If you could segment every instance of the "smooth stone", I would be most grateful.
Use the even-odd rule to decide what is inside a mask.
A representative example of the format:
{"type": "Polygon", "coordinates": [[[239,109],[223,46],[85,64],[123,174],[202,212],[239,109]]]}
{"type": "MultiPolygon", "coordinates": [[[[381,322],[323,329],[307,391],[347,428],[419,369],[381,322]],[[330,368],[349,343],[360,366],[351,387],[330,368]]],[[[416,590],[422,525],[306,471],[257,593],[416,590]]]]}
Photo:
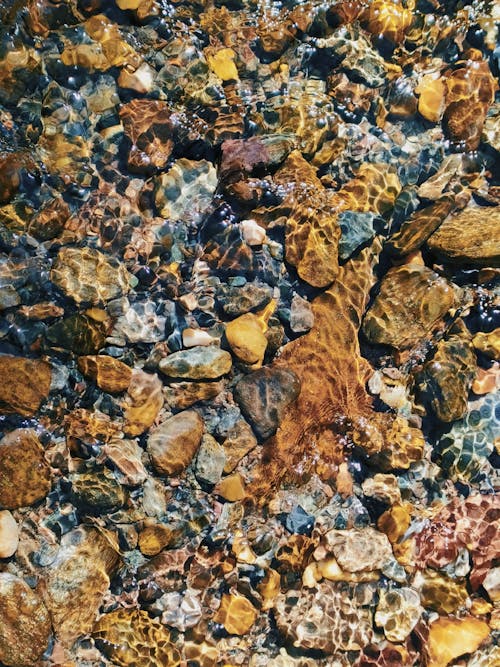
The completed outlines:
{"type": "Polygon", "coordinates": [[[246,497],[246,493],[243,479],[239,473],[235,473],[224,478],[219,482],[213,490],[214,494],[219,496],[229,502],[235,502],[243,500],[246,497]]]}
{"type": "Polygon", "coordinates": [[[163,422],[160,426],[150,432],[147,445],[147,450],[151,458],[153,466],[157,473],[168,476],[182,473],[192,460],[200,445],[203,434],[204,421],[195,410],[189,410],[177,414],[163,422]]]}
{"type": "Polygon", "coordinates": [[[127,390],[131,380],[132,374],[132,369],[124,363],[112,357],[104,355],[89,355],[79,357],[78,362],[78,366],[81,372],[95,382],[99,388],[106,392],[113,393],[119,393],[127,390]]]}
{"type": "Polygon", "coordinates": [[[268,304],[271,299],[273,294],[271,288],[266,285],[255,283],[247,283],[242,286],[221,285],[216,294],[216,300],[225,315],[229,317],[235,317],[252,311],[259,310],[268,304]]]}
{"type": "Polygon", "coordinates": [[[213,620],[217,623],[221,623],[229,634],[238,635],[243,635],[248,633],[257,619],[258,611],[251,603],[248,599],[238,594],[223,594],[221,604],[215,615],[213,620]]]}
{"type": "Polygon", "coordinates": [[[26,584],[24,580],[7,572],[1,572],[0,577],[0,660],[6,667],[22,667],[38,665],[42,655],[47,648],[51,632],[51,620],[48,612],[40,596],[26,584]]]}
{"type": "Polygon", "coordinates": [[[43,402],[48,396],[50,389],[52,372],[50,364],[46,361],[3,355],[0,358],[0,375],[2,379],[0,386],[0,410],[5,413],[17,413],[24,416],[33,416],[38,410],[43,402]]]}
{"type": "Polygon", "coordinates": [[[460,266],[477,266],[500,267],[500,206],[492,207],[475,207],[469,206],[455,215],[449,216],[427,242],[428,247],[439,259],[460,266]]]}
{"type": "Polygon", "coordinates": [[[224,447],[217,442],[210,434],[204,434],[197,455],[195,469],[195,474],[199,482],[212,485],[217,483],[221,479],[224,469],[226,461],[226,456],[224,447]]]}
{"type": "Polygon", "coordinates": [[[361,245],[372,239],[375,233],[374,224],[376,217],[373,213],[357,211],[341,211],[338,217],[339,224],[342,234],[339,243],[339,257],[342,261],[348,259],[356,250],[361,245]]]}
{"type": "Polygon", "coordinates": [[[43,499],[49,493],[51,486],[51,475],[50,468],[44,457],[44,451],[37,436],[35,431],[28,429],[18,429],[2,437],[0,444],[0,507],[8,509],[14,509],[31,505],[43,499]]]}
{"type": "Polygon", "coordinates": [[[71,477],[72,487],[72,498],[75,505],[81,509],[90,513],[102,514],[106,514],[115,510],[123,506],[125,502],[126,496],[123,488],[117,480],[113,473],[107,469],[101,470],[92,470],[91,472],[82,474],[75,474],[71,477]]]}
{"type": "MultiPolygon", "coordinates": [[[[120,87],[134,90],[139,93],[144,94],[151,91],[156,73],[147,63],[143,63],[138,69],[133,72],[128,72],[125,68],[121,70],[118,80],[118,84],[120,87]]],[[[144,0],[133,0],[132,4],[139,4],[144,0]]],[[[129,0],[129,4],[132,2],[129,0]]]]}
{"type": "Polygon", "coordinates": [[[469,616],[461,618],[449,617],[439,618],[430,624],[428,637],[423,649],[427,656],[427,667],[445,667],[450,664],[452,660],[464,654],[473,653],[490,634],[490,628],[485,621],[469,616]]]}
{"type": "Polygon", "coordinates": [[[0,512],[0,558],[10,558],[17,550],[19,539],[19,528],[15,520],[10,511],[4,510],[0,512]]]}
{"type": "Polygon", "coordinates": [[[200,346],[207,346],[212,344],[216,341],[214,339],[208,332],[201,329],[196,329],[188,328],[183,330],[182,335],[183,348],[190,348],[200,346]]]}
{"type": "Polygon", "coordinates": [[[246,313],[228,323],[226,327],[225,334],[230,347],[237,358],[248,364],[261,364],[267,347],[268,342],[263,330],[263,327],[260,319],[252,313],[246,313]]]}
{"type": "Polygon", "coordinates": [[[159,362],[159,368],[163,374],[169,377],[176,378],[182,378],[195,380],[204,379],[216,379],[227,373],[231,370],[232,362],[230,353],[215,346],[197,346],[192,348],[173,353],[159,362]]]}
{"type": "Polygon", "coordinates": [[[376,625],[382,628],[387,639],[393,642],[403,642],[410,634],[418,622],[423,611],[420,601],[420,597],[416,590],[409,588],[401,588],[384,591],[380,590],[380,598],[374,618],[376,625]]]}
{"type": "Polygon", "coordinates": [[[127,436],[137,436],[142,434],[153,425],[164,403],[163,390],[163,385],[157,374],[153,374],[147,373],[140,369],[134,368],[132,372],[131,378],[123,404],[124,410],[124,431],[127,436]]]}
{"type": "Polygon", "coordinates": [[[265,440],[274,434],[279,427],[285,408],[298,397],[300,390],[300,381],[294,372],[281,368],[264,367],[251,373],[240,380],[233,390],[235,399],[244,415],[251,424],[256,434],[260,439],[265,440]]]}
{"type": "Polygon", "coordinates": [[[301,333],[309,331],[314,326],[314,316],[310,302],[303,298],[298,294],[294,294],[291,302],[290,315],[290,328],[296,333],[301,333]]]}
{"type": "Polygon", "coordinates": [[[266,231],[263,227],[259,226],[255,220],[248,219],[241,221],[240,225],[242,232],[243,237],[246,242],[249,246],[258,246],[263,244],[266,238],[266,231]]]}
{"type": "Polygon", "coordinates": [[[483,586],[492,602],[496,603],[500,601],[500,567],[496,567],[491,569],[487,574],[483,582],[483,586]]]}
{"type": "Polygon", "coordinates": [[[236,467],[241,459],[245,456],[257,446],[257,441],[251,427],[243,419],[239,419],[227,432],[223,445],[225,452],[225,460],[224,473],[231,473],[236,467]]]}
{"type": "Polygon", "coordinates": [[[201,401],[209,400],[215,397],[223,391],[224,385],[223,381],[211,382],[203,382],[185,381],[187,382],[172,383],[165,389],[167,403],[174,408],[182,410],[187,408],[201,401]]]}

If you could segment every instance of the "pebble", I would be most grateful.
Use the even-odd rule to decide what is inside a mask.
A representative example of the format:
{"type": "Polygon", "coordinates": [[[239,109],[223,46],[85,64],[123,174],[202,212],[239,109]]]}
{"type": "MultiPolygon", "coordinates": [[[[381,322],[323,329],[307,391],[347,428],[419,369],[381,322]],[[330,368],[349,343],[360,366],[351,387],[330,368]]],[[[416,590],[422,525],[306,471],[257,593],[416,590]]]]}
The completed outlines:
{"type": "Polygon", "coordinates": [[[226,374],[231,370],[232,364],[231,355],[226,351],[214,346],[197,346],[192,348],[173,353],[159,362],[159,368],[164,375],[174,378],[183,378],[192,380],[209,379],[216,379],[226,374]]]}
{"type": "Polygon", "coordinates": [[[35,431],[30,429],[18,429],[6,435],[0,440],[0,506],[7,509],[14,509],[31,505],[43,499],[49,492],[51,488],[51,474],[49,466],[44,457],[44,451],[35,431]]]}
{"type": "Polygon", "coordinates": [[[314,326],[314,314],[310,303],[299,295],[298,294],[294,294],[291,304],[290,313],[290,327],[294,333],[301,333],[309,331],[314,326]]]}
{"type": "Polygon", "coordinates": [[[104,355],[87,355],[78,358],[78,366],[82,373],[92,380],[104,391],[111,393],[120,393],[127,390],[131,381],[132,375],[132,369],[124,363],[112,357],[104,355]]]}
{"type": "Polygon", "coordinates": [[[203,420],[195,410],[188,410],[177,414],[165,421],[150,432],[147,444],[147,450],[151,458],[154,469],[158,474],[170,476],[182,473],[190,463],[199,448],[202,438],[204,425],[203,420]]]}
{"type": "Polygon", "coordinates": [[[243,635],[249,632],[255,622],[258,615],[257,609],[244,597],[240,595],[230,594],[223,594],[221,604],[214,617],[214,621],[223,625],[228,634],[243,635]]]}
{"type": "Polygon", "coordinates": [[[0,355],[0,375],[2,379],[0,386],[0,409],[6,413],[17,413],[24,416],[33,416],[39,409],[43,401],[47,399],[51,384],[51,366],[46,361],[6,355],[0,355]]]}
{"type": "Polygon", "coordinates": [[[243,457],[253,450],[257,445],[257,440],[251,428],[244,419],[240,419],[228,430],[223,445],[225,452],[225,458],[224,473],[231,473],[236,467],[243,457]]]}
{"type": "Polygon", "coordinates": [[[245,499],[246,493],[243,479],[239,473],[235,473],[223,478],[215,487],[213,491],[214,494],[219,496],[229,502],[237,502],[245,499]]]}
{"type": "Polygon", "coordinates": [[[17,523],[9,510],[2,510],[0,513],[0,558],[9,558],[16,552],[19,541],[19,529],[17,523]]]}
{"type": "Polygon", "coordinates": [[[207,346],[213,344],[215,340],[208,332],[201,329],[185,328],[182,333],[183,348],[190,348],[200,346],[207,346]]]}
{"type": "Polygon", "coordinates": [[[195,470],[195,474],[199,482],[212,485],[217,483],[221,479],[226,463],[226,457],[225,448],[221,445],[209,434],[204,434],[197,454],[195,470]]]}
{"type": "Polygon", "coordinates": [[[264,333],[264,329],[259,318],[252,313],[246,313],[231,321],[226,327],[225,334],[230,347],[232,351],[238,359],[248,364],[259,366],[263,361],[268,342],[264,333]]]}
{"type": "Polygon", "coordinates": [[[249,246],[259,246],[263,244],[266,238],[266,230],[257,224],[255,220],[247,219],[249,220],[244,220],[239,224],[242,230],[242,234],[244,239],[249,246]]]}

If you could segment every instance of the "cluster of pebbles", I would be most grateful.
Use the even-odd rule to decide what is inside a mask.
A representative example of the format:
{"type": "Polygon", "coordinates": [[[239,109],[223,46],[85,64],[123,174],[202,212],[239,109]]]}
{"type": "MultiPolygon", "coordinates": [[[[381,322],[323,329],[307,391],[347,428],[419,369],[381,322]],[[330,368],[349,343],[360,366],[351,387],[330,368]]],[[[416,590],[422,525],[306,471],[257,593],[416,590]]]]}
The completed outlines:
{"type": "Polygon", "coordinates": [[[500,504],[498,497],[500,449],[500,57],[498,4],[487,0],[288,0],[0,0],[0,663],[6,667],[405,667],[492,667],[500,664],[500,504]]]}

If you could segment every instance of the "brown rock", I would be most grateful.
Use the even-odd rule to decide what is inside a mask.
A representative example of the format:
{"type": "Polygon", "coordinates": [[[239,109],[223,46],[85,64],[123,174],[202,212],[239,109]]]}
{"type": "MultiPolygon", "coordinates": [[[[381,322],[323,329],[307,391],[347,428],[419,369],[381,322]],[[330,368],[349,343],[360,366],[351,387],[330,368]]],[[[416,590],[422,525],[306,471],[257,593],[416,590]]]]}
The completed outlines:
{"type": "Polygon", "coordinates": [[[228,633],[238,635],[243,635],[249,632],[255,621],[258,615],[257,609],[251,604],[249,600],[242,596],[237,594],[223,594],[221,604],[214,617],[214,621],[222,624],[228,633]]]}
{"type": "Polygon", "coordinates": [[[195,410],[189,410],[177,414],[164,422],[150,433],[147,446],[147,450],[151,457],[153,466],[158,474],[169,475],[174,475],[182,473],[192,460],[200,444],[203,433],[204,422],[195,410]]]}
{"type": "Polygon", "coordinates": [[[167,402],[173,407],[181,410],[190,407],[200,401],[208,400],[215,397],[222,392],[225,384],[221,381],[215,382],[187,382],[171,383],[166,389],[167,402]]]}
{"type": "Polygon", "coordinates": [[[232,472],[243,457],[256,447],[257,441],[250,426],[243,420],[238,420],[228,432],[223,444],[226,456],[226,462],[224,468],[224,473],[228,473],[232,472]]]}
{"type": "Polygon", "coordinates": [[[49,614],[38,594],[34,591],[21,579],[11,574],[2,572],[0,578],[0,662],[9,667],[24,667],[28,665],[38,665],[42,654],[47,648],[51,632],[51,624],[49,614]]]}
{"type": "Polygon", "coordinates": [[[216,486],[213,491],[214,494],[219,496],[229,502],[234,502],[243,500],[246,496],[246,493],[242,477],[237,472],[236,474],[230,475],[222,479],[216,486]]]}
{"type": "Polygon", "coordinates": [[[428,641],[424,647],[424,651],[427,655],[427,667],[445,667],[453,660],[464,654],[473,653],[488,636],[490,632],[488,623],[470,616],[465,618],[445,617],[439,618],[430,625],[428,641]]]}
{"type": "Polygon", "coordinates": [[[242,361],[249,364],[261,364],[267,347],[268,342],[259,318],[254,313],[247,313],[231,321],[226,327],[225,333],[228,342],[234,354],[242,361]]]}
{"type": "Polygon", "coordinates": [[[49,240],[55,238],[61,234],[70,215],[70,210],[68,204],[60,197],[52,200],[37,213],[31,220],[28,226],[28,232],[38,240],[43,241],[49,240]]]}
{"type": "Polygon", "coordinates": [[[156,374],[150,374],[138,369],[134,369],[131,374],[131,377],[124,403],[124,415],[125,419],[124,430],[125,434],[129,436],[136,436],[142,434],[153,425],[164,403],[162,390],[163,386],[160,380],[156,374]]]}
{"type": "Polygon", "coordinates": [[[2,379],[0,386],[0,410],[7,413],[16,413],[26,416],[33,416],[47,397],[50,390],[51,378],[51,367],[46,361],[3,355],[0,358],[0,375],[2,379]]]}
{"type": "Polygon", "coordinates": [[[18,429],[4,436],[0,443],[0,506],[9,509],[14,509],[31,505],[42,499],[49,493],[51,486],[50,468],[44,458],[44,451],[35,432],[29,429],[18,429]]]}
{"type": "Polygon", "coordinates": [[[431,237],[427,241],[428,247],[442,260],[460,265],[500,267],[500,206],[484,208],[478,207],[467,207],[456,215],[448,217],[431,237]]]}
{"type": "Polygon", "coordinates": [[[146,556],[155,556],[166,547],[170,546],[179,536],[177,531],[163,524],[156,524],[151,526],[147,526],[140,532],[138,545],[141,552],[146,556]]]}
{"type": "Polygon", "coordinates": [[[87,355],[78,358],[78,366],[81,372],[95,382],[101,390],[111,393],[118,393],[126,390],[130,383],[132,375],[132,369],[122,362],[109,356],[103,355],[87,355]]]}

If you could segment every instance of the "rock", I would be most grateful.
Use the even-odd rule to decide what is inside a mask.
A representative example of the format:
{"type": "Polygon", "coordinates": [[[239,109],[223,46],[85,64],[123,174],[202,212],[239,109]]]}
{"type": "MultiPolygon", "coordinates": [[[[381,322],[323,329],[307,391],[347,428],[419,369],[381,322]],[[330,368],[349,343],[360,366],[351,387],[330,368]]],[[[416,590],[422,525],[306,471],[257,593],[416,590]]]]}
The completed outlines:
{"type": "Polygon", "coordinates": [[[159,366],[162,373],[169,377],[178,378],[184,378],[193,380],[206,379],[216,379],[229,372],[232,365],[231,355],[226,351],[214,346],[200,346],[173,353],[166,358],[160,361],[159,366]]]}
{"type": "Polygon", "coordinates": [[[18,429],[4,436],[0,442],[0,506],[7,509],[14,509],[31,505],[43,499],[49,493],[51,486],[51,476],[50,469],[44,457],[44,451],[34,430],[26,429],[18,429]]]}
{"type": "Polygon", "coordinates": [[[500,601],[500,567],[496,567],[491,569],[487,574],[483,582],[483,586],[492,602],[496,603],[500,601]]]}
{"type": "Polygon", "coordinates": [[[141,665],[153,667],[180,667],[181,659],[179,652],[171,640],[169,631],[165,626],[150,617],[147,612],[139,609],[118,609],[118,610],[102,615],[94,626],[92,632],[96,644],[107,657],[118,667],[130,667],[141,665]]]}
{"type": "Polygon", "coordinates": [[[500,357],[500,328],[498,328],[488,333],[479,332],[473,337],[472,341],[474,348],[491,358],[496,359],[500,357]]]}
{"type": "Polygon", "coordinates": [[[391,474],[383,474],[377,473],[371,478],[366,479],[362,484],[362,490],[364,495],[370,498],[374,498],[379,501],[392,505],[401,501],[401,494],[397,477],[391,474]]]}
{"type": "Polygon", "coordinates": [[[242,234],[243,238],[250,247],[259,246],[263,244],[266,238],[266,230],[262,227],[258,225],[256,221],[248,219],[241,221],[240,226],[242,230],[242,234]]]}
{"type": "Polygon", "coordinates": [[[64,229],[66,223],[70,217],[71,212],[69,207],[62,197],[57,197],[44,206],[30,221],[28,227],[28,232],[38,240],[45,241],[58,237],[64,229]]]}
{"type": "Polygon", "coordinates": [[[455,581],[433,570],[430,569],[423,572],[422,576],[423,580],[420,589],[420,597],[422,605],[435,611],[443,615],[456,613],[460,608],[465,606],[468,596],[466,585],[459,581],[455,581]]]}
{"type": "Polygon", "coordinates": [[[225,452],[225,460],[224,473],[228,474],[234,470],[241,459],[245,456],[257,446],[257,441],[251,428],[243,419],[239,419],[227,432],[223,445],[225,452]]]}
{"type": "Polygon", "coordinates": [[[309,514],[298,504],[291,512],[286,515],[284,522],[284,526],[290,533],[299,534],[310,535],[313,528],[315,520],[313,516],[309,514]]]}
{"type": "Polygon", "coordinates": [[[160,426],[150,432],[147,445],[147,450],[151,457],[153,466],[157,473],[168,476],[180,474],[189,465],[200,445],[203,433],[204,424],[202,419],[195,410],[189,410],[177,414],[163,422],[160,426]]]}
{"type": "Polygon", "coordinates": [[[113,546],[102,531],[90,526],[81,526],[63,535],[55,558],[45,573],[44,600],[51,615],[53,626],[57,637],[68,649],[77,638],[90,632],[93,625],[104,594],[108,590],[111,575],[114,571],[118,561],[117,547],[113,546]]]}
{"type": "Polygon", "coordinates": [[[297,398],[300,392],[300,383],[295,373],[281,368],[274,368],[264,367],[246,376],[234,387],[234,396],[244,415],[251,424],[257,436],[263,440],[265,440],[275,433],[279,426],[283,414],[287,406],[297,398]]]}
{"type": "Polygon", "coordinates": [[[143,451],[136,441],[116,438],[103,446],[101,450],[107,460],[113,464],[118,470],[122,477],[120,477],[123,484],[130,486],[137,486],[144,483],[147,478],[147,472],[142,462],[142,457],[143,451]]]}
{"type": "Polygon", "coordinates": [[[138,343],[153,343],[161,341],[165,339],[165,330],[167,319],[165,316],[157,314],[157,305],[149,300],[135,302],[131,305],[127,304],[125,311],[116,321],[110,335],[119,344],[124,345],[128,342],[133,344],[138,343]]]}
{"type": "Polygon", "coordinates": [[[401,4],[388,1],[389,0],[374,0],[365,11],[361,14],[361,20],[366,28],[372,35],[377,36],[381,35],[393,43],[398,44],[402,42],[405,37],[405,32],[411,27],[413,20],[413,16],[411,10],[404,8],[401,4]]]}
{"type": "Polygon", "coordinates": [[[242,286],[230,286],[223,284],[218,288],[216,295],[216,299],[224,314],[229,317],[235,317],[252,311],[256,311],[261,309],[269,303],[272,297],[272,289],[266,285],[255,283],[246,283],[242,286]]]}
{"type": "Polygon", "coordinates": [[[263,326],[261,321],[258,316],[252,313],[247,313],[238,317],[226,325],[225,333],[228,343],[236,357],[247,364],[258,365],[262,363],[268,342],[264,332],[267,327],[263,326]]]}
{"type": "Polygon", "coordinates": [[[397,503],[391,507],[378,518],[377,526],[388,538],[391,543],[394,544],[402,537],[408,528],[411,522],[411,517],[410,513],[405,505],[401,503],[397,503]]]}
{"type": "Polygon", "coordinates": [[[120,264],[117,259],[106,255],[97,250],[88,247],[78,248],[64,247],[59,252],[51,270],[50,279],[55,284],[69,297],[73,299],[78,305],[84,302],[96,305],[118,297],[128,292],[129,288],[129,275],[124,265],[120,264]]]}
{"type": "Polygon", "coordinates": [[[147,526],[140,531],[138,545],[141,553],[149,557],[154,556],[161,552],[164,548],[171,546],[179,537],[178,532],[166,525],[157,522],[156,524],[147,526]]]}
{"type": "Polygon", "coordinates": [[[311,305],[308,301],[304,299],[297,294],[294,294],[291,302],[290,317],[290,328],[296,333],[300,333],[308,331],[314,326],[314,316],[311,305]]]}
{"type": "Polygon", "coordinates": [[[206,160],[195,161],[180,157],[169,170],[156,179],[155,202],[161,216],[175,222],[182,220],[199,223],[205,210],[211,201],[217,186],[217,173],[212,163],[206,160]]]}
{"type": "Polygon", "coordinates": [[[382,628],[387,639],[394,642],[402,642],[406,639],[418,622],[423,611],[420,601],[419,594],[414,590],[410,588],[405,588],[397,589],[395,588],[387,591],[383,590],[380,591],[380,597],[374,619],[377,626],[382,628]]]}
{"type": "Polygon", "coordinates": [[[445,667],[453,660],[464,654],[473,653],[488,636],[490,631],[487,623],[483,621],[470,616],[456,618],[451,617],[440,617],[429,626],[429,634],[424,649],[429,667],[445,667]]]}
{"type": "Polygon", "coordinates": [[[149,173],[156,168],[162,168],[166,166],[174,145],[174,124],[172,120],[172,111],[169,105],[164,101],[148,99],[134,99],[128,103],[121,106],[120,114],[126,137],[132,142],[128,157],[129,168],[135,172],[144,173],[149,173]]]}
{"type": "Polygon", "coordinates": [[[360,572],[380,569],[389,561],[393,559],[393,554],[391,545],[386,535],[370,527],[361,529],[341,530],[332,530],[327,532],[325,536],[325,543],[334,556],[342,569],[348,572],[360,572]]]}
{"type": "MultiPolygon", "coordinates": [[[[133,72],[129,72],[124,67],[121,71],[117,81],[120,87],[131,89],[139,93],[144,94],[150,92],[152,89],[156,72],[146,63],[144,63],[133,72]]],[[[133,3],[138,4],[139,0],[133,3]]],[[[144,0],[140,0],[141,3],[144,0]]]]}
{"type": "Polygon", "coordinates": [[[164,404],[164,400],[162,391],[163,385],[157,374],[146,373],[140,369],[134,368],[132,372],[130,381],[123,404],[124,410],[124,431],[127,436],[135,436],[140,435],[150,428],[155,422],[158,415],[164,404]]]}
{"type": "Polygon", "coordinates": [[[449,216],[427,242],[429,249],[441,260],[460,266],[477,266],[500,267],[500,206],[484,208],[469,206],[455,215],[449,216]]]}
{"type": "Polygon", "coordinates": [[[446,88],[445,84],[438,73],[433,73],[424,75],[418,85],[415,89],[415,93],[419,96],[418,101],[418,111],[424,118],[434,123],[440,122],[445,108],[445,100],[446,88]]]}
{"type": "Polygon", "coordinates": [[[51,630],[51,622],[49,614],[40,596],[27,585],[25,581],[16,576],[5,572],[0,572],[0,616],[2,620],[0,624],[0,661],[8,667],[21,667],[38,665],[42,655],[48,646],[51,630]]]}
{"type": "Polygon", "coordinates": [[[376,217],[373,213],[369,212],[349,211],[342,211],[339,215],[339,223],[342,234],[339,243],[339,259],[346,260],[362,245],[372,239],[375,234],[374,224],[376,217]]]}
{"type": "Polygon", "coordinates": [[[216,484],[220,479],[224,470],[226,461],[226,456],[224,447],[217,442],[210,434],[204,434],[196,459],[195,474],[199,482],[207,484],[216,484]]]}
{"type": "Polygon", "coordinates": [[[83,511],[92,514],[100,515],[109,513],[123,506],[126,498],[124,490],[117,480],[112,472],[106,469],[100,470],[92,470],[87,473],[72,475],[71,479],[72,487],[72,499],[74,504],[83,511]]]}
{"type": "Polygon", "coordinates": [[[258,610],[252,605],[250,601],[241,595],[235,594],[223,594],[220,607],[213,618],[214,622],[221,623],[229,634],[239,635],[243,635],[249,632],[258,616],[258,610]]]}
{"type": "Polygon", "coordinates": [[[24,416],[33,416],[38,410],[44,400],[48,397],[51,383],[51,365],[45,361],[5,355],[0,355],[0,375],[2,379],[0,386],[0,410],[5,413],[17,413],[24,416]]]}
{"type": "Polygon", "coordinates": [[[81,372],[95,382],[101,390],[111,393],[119,393],[127,390],[132,377],[132,369],[122,362],[112,357],[104,355],[88,355],[78,357],[78,366],[81,372]]]}
{"type": "Polygon", "coordinates": [[[238,71],[234,62],[236,54],[231,48],[224,48],[216,50],[210,47],[205,49],[205,55],[210,69],[223,81],[238,80],[238,71]]]}
{"type": "Polygon", "coordinates": [[[373,636],[371,610],[363,604],[362,588],[354,585],[324,581],[312,589],[291,590],[277,597],[274,607],[276,622],[279,633],[299,648],[318,650],[328,654],[344,651],[358,650],[368,644],[373,636]]]}
{"type": "Polygon", "coordinates": [[[188,348],[200,346],[207,346],[212,344],[217,341],[206,331],[201,329],[196,329],[188,328],[183,330],[182,335],[183,347],[188,348]]]}
{"type": "Polygon", "coordinates": [[[220,381],[218,382],[190,382],[170,383],[165,392],[167,401],[173,408],[182,410],[190,407],[200,401],[204,401],[214,398],[224,390],[224,383],[220,381]]]}
{"type": "Polygon", "coordinates": [[[229,502],[235,502],[243,500],[247,497],[243,480],[240,474],[236,473],[223,478],[213,489],[214,494],[219,496],[229,502]]]}
{"type": "Polygon", "coordinates": [[[379,293],[366,314],[363,324],[363,331],[371,343],[390,345],[398,349],[410,348],[417,344],[428,334],[455,303],[455,295],[452,285],[428,268],[418,264],[408,264],[390,269],[382,280],[379,293]]]}
{"type": "Polygon", "coordinates": [[[19,529],[15,520],[10,511],[4,510],[0,512],[0,558],[9,558],[16,552],[19,540],[19,529]]]}
{"type": "Polygon", "coordinates": [[[96,320],[85,315],[76,314],[55,323],[48,328],[46,335],[48,340],[54,347],[69,350],[78,355],[88,355],[97,352],[104,346],[106,338],[106,330],[105,323],[96,320]]]}

